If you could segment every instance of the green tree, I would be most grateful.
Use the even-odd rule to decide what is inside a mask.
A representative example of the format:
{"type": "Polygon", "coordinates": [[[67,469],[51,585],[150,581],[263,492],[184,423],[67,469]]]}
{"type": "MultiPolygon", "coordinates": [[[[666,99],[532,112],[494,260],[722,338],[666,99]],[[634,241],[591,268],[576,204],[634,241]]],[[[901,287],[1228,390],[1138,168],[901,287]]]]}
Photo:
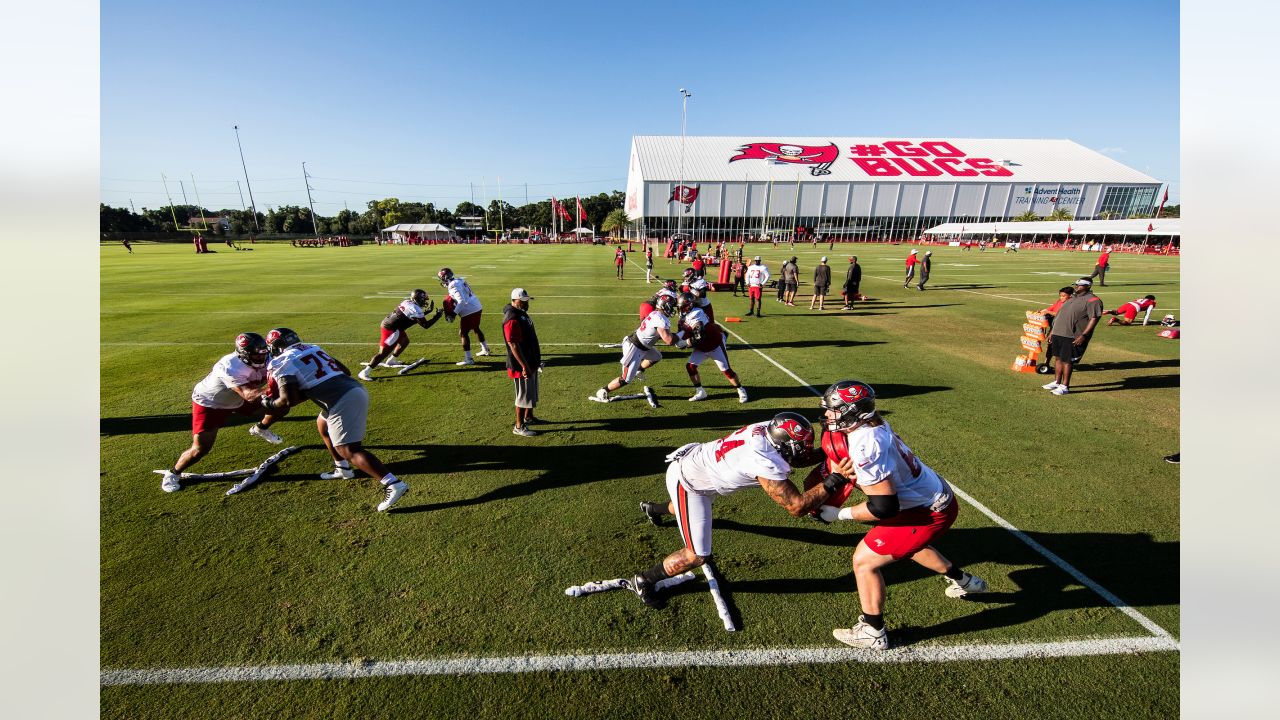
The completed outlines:
{"type": "Polygon", "coordinates": [[[1060,207],[1051,212],[1045,219],[1053,221],[1069,221],[1074,219],[1074,215],[1065,208],[1060,207]]]}
{"type": "Polygon", "coordinates": [[[1043,219],[1030,209],[1025,212],[1012,218],[1011,221],[1020,222],[1025,222],[1038,221],[1043,219]]]}
{"type": "Polygon", "coordinates": [[[628,222],[625,212],[621,208],[611,210],[600,225],[601,230],[615,235],[621,235],[627,226],[628,222]]]}
{"type": "Polygon", "coordinates": [[[1117,213],[1113,211],[1108,210],[1099,212],[1098,219],[1105,220],[1111,220],[1116,219],[1117,213]]]}

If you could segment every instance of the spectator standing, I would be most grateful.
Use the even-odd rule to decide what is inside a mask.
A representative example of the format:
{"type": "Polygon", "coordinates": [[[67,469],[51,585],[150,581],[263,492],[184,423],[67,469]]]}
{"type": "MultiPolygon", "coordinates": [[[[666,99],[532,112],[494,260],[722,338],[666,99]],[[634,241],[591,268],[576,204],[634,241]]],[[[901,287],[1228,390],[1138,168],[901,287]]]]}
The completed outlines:
{"type": "Polygon", "coordinates": [[[920,291],[925,291],[925,285],[930,277],[931,267],[931,259],[932,251],[927,251],[919,263],[920,267],[920,277],[916,287],[920,291]]]}
{"type": "Polygon", "coordinates": [[[653,250],[652,246],[648,246],[645,252],[646,262],[646,284],[648,284],[652,281],[653,261],[653,250]]]}
{"type": "Polygon", "coordinates": [[[842,310],[850,310],[854,301],[860,298],[860,284],[862,272],[861,266],[857,263],[857,256],[850,256],[849,263],[846,273],[846,279],[842,290],[845,300],[842,310]]]}
{"type": "Polygon", "coordinates": [[[906,274],[903,287],[908,288],[915,275],[915,267],[918,261],[918,250],[912,249],[906,261],[906,274]]]}
{"type": "Polygon", "coordinates": [[[782,300],[786,305],[794,307],[794,297],[798,288],[798,271],[797,256],[792,256],[788,262],[783,267],[783,282],[780,284],[785,286],[782,300]]]}
{"type": "Polygon", "coordinates": [[[740,250],[738,257],[734,264],[734,273],[733,277],[734,283],[734,296],[737,297],[740,289],[745,296],[746,292],[745,279],[746,266],[742,259],[740,250]]]}
{"type": "Polygon", "coordinates": [[[700,278],[705,277],[705,262],[701,255],[695,255],[692,263],[692,267],[695,276],[700,278]]]}
{"type": "Polygon", "coordinates": [[[513,379],[515,386],[515,412],[516,418],[513,434],[526,437],[537,436],[537,432],[529,428],[530,424],[540,422],[532,415],[538,400],[538,383],[541,366],[540,346],[534,325],[528,313],[530,297],[524,288],[514,288],[511,293],[511,302],[503,308],[504,317],[503,332],[507,347],[506,364],[509,377],[513,379]]]}
{"type": "Polygon", "coordinates": [[[814,286],[810,309],[814,309],[814,303],[817,302],[819,310],[824,310],[825,298],[829,290],[831,279],[831,270],[828,264],[828,258],[824,255],[820,261],[819,265],[815,267],[814,278],[814,286]]]}
{"type": "MultiPolygon", "coordinates": [[[[1059,297],[1056,303],[1040,311],[1044,316],[1049,329],[1051,332],[1056,317],[1064,303],[1074,295],[1074,289],[1071,285],[1059,289],[1059,297]]],[[[1047,366],[1054,356],[1052,342],[1048,342],[1047,348],[1043,363],[1047,366]]]]}
{"type": "Polygon", "coordinates": [[[1094,330],[1102,314],[1102,300],[1091,292],[1092,282],[1089,278],[1080,278],[1074,285],[1073,295],[1059,309],[1050,338],[1053,353],[1057,358],[1055,380],[1042,386],[1056,395],[1068,394],[1073,367],[1081,360],[1094,330]]]}
{"type": "Polygon", "coordinates": [[[1094,277],[1098,277],[1098,286],[1105,287],[1105,274],[1109,267],[1109,259],[1111,252],[1111,246],[1106,246],[1099,255],[1097,262],[1093,271],[1089,278],[1091,281],[1094,277]]]}

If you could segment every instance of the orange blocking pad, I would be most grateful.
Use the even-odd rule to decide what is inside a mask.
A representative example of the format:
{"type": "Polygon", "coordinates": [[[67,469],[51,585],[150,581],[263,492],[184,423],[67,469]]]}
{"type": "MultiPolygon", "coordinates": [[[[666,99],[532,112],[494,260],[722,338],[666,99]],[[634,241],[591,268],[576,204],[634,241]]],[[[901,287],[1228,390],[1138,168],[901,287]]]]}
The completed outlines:
{"type": "Polygon", "coordinates": [[[741,322],[741,318],[735,317],[728,317],[724,318],[725,322],[741,322]]]}

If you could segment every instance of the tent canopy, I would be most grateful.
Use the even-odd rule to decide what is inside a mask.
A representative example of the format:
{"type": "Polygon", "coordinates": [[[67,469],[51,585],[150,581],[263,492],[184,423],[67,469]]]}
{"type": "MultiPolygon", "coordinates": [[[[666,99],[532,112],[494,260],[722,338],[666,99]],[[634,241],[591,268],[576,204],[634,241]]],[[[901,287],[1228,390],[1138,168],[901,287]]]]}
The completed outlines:
{"type": "Polygon", "coordinates": [[[396,232],[401,233],[422,233],[427,232],[452,234],[454,230],[441,224],[431,223],[429,224],[398,224],[381,229],[382,233],[396,232]]]}
{"type": "Polygon", "coordinates": [[[956,222],[945,223],[923,231],[927,235],[975,236],[984,235],[1068,235],[1082,237],[1092,235],[1115,235],[1180,237],[1180,218],[1164,218],[1158,219],[1094,220],[1074,221],[1040,221],[1020,222],[1012,221],[972,223],[956,222]]]}

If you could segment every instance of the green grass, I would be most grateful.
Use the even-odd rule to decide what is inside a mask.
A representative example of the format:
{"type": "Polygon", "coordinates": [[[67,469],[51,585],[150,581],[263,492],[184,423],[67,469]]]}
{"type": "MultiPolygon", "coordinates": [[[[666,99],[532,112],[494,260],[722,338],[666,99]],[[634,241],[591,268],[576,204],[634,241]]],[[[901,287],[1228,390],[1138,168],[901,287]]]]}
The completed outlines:
{"type": "MultiPolygon", "coordinates": [[[[857,612],[849,556],[863,529],[849,522],[829,527],[790,518],[762,493],[749,491],[716,501],[715,552],[742,623],[740,633],[726,634],[697,584],[655,613],[624,592],[569,600],[561,591],[570,584],[631,573],[679,546],[678,533],[646,524],[637,501],[663,497],[663,454],[684,442],[708,440],[787,408],[817,419],[816,397],[761,356],[734,342],[729,353],[753,400],[742,406],[712,364],[703,367],[710,401],[692,405],[680,350],[646,373],[664,405],[587,403],[586,395],[617,374],[619,351],[594,346],[617,341],[636,326],[635,307],[652,289],[633,265],[625,281],[614,280],[611,249],[582,247],[379,247],[299,249],[271,244],[197,257],[186,248],[143,244],[131,256],[112,245],[102,251],[102,665],[104,669],[236,665],[584,652],[834,646],[830,628],[851,624],[857,612]],[[500,349],[500,310],[512,286],[527,287],[547,363],[538,415],[553,422],[538,439],[512,436],[512,390],[499,357],[459,369],[455,324],[412,330],[406,358],[429,357],[427,366],[404,378],[383,369],[372,385],[368,445],[412,486],[395,513],[377,515],[378,492],[371,480],[320,481],[329,461],[315,433],[313,405],[298,408],[275,430],[304,449],[251,491],[226,499],[227,483],[202,483],[165,495],[151,469],[169,466],[190,441],[189,393],[238,332],[287,325],[354,368],[375,351],[378,320],[413,286],[442,297],[433,275],[443,264],[466,276],[485,304],[484,331],[500,349]]],[[[1178,471],[1160,459],[1178,447],[1178,346],[1149,328],[1099,328],[1069,397],[1049,396],[1040,376],[1011,372],[1025,309],[1045,307],[1074,275],[1092,269],[1093,255],[1027,251],[1014,255],[937,248],[930,292],[901,289],[902,247],[858,246],[869,302],[850,313],[783,307],[768,299],[764,317],[726,326],[819,389],[846,376],[875,385],[890,423],[923,460],[988,507],[1175,635],[1178,627],[1178,471]]],[[[632,671],[104,689],[104,717],[209,717],[267,717],[394,713],[402,715],[644,716],[630,698],[668,689],[681,715],[833,716],[861,709],[901,713],[918,707],[951,716],[952,703],[982,717],[1163,717],[1177,711],[1178,658],[1165,654],[1013,662],[632,671]]],[[[941,580],[902,564],[890,568],[887,618],[895,643],[961,645],[1146,635],[1144,629],[975,510],[967,506],[938,548],[990,582],[994,593],[977,603],[945,599],[941,580]]],[[[1177,258],[1117,256],[1102,296],[1109,308],[1151,291],[1164,312],[1179,312],[1177,258]]],[[[212,454],[194,469],[251,467],[273,451],[238,423],[224,429],[212,454]]],[[[776,272],[785,256],[798,255],[804,280],[821,254],[830,254],[839,279],[846,255],[782,247],[762,253],[776,272]]],[[[718,318],[744,314],[743,299],[713,295],[718,318]]],[[[658,260],[658,273],[679,274],[658,260]]]]}

